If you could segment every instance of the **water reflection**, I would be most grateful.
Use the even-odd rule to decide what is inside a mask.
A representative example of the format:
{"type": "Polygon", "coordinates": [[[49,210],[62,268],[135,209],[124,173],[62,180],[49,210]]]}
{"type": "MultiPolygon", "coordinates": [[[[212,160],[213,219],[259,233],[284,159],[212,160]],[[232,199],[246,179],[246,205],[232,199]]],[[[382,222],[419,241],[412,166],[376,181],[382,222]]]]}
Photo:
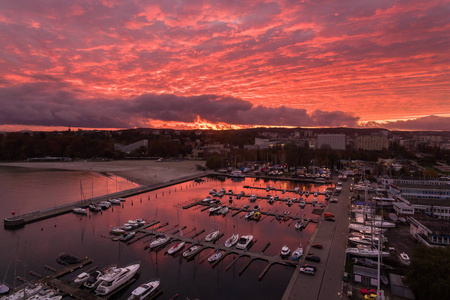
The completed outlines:
{"type": "MultiPolygon", "coordinates": [[[[182,210],[182,206],[197,199],[203,199],[211,189],[233,190],[236,194],[243,190],[246,194],[299,197],[292,193],[282,194],[276,191],[255,188],[264,188],[269,185],[278,189],[293,190],[296,185],[302,190],[323,191],[327,186],[300,185],[289,182],[277,182],[249,179],[239,182],[228,179],[222,181],[210,179],[203,183],[188,182],[128,198],[124,204],[99,213],[89,213],[87,217],[69,214],[27,225],[23,229],[0,232],[2,238],[0,264],[0,270],[6,270],[11,258],[6,254],[22,249],[17,254],[20,262],[15,263],[20,270],[25,260],[28,270],[32,270],[45,276],[50,273],[42,267],[46,264],[56,267],[55,259],[60,252],[67,252],[81,257],[88,256],[94,259],[94,263],[100,267],[116,264],[120,266],[136,261],[141,261],[141,276],[121,297],[125,299],[127,294],[138,285],[154,277],[161,277],[161,286],[165,289],[166,298],[178,293],[181,299],[188,297],[197,297],[201,299],[256,298],[267,299],[281,299],[294,268],[274,265],[268,271],[262,281],[258,281],[258,277],[268,264],[263,261],[255,261],[239,276],[241,270],[250,259],[246,257],[240,258],[233,264],[237,256],[233,254],[227,256],[214,268],[204,259],[213,253],[213,249],[206,249],[191,261],[184,260],[181,255],[173,257],[163,253],[176,242],[169,243],[162,252],[150,252],[144,248],[150,244],[151,236],[128,245],[124,243],[112,241],[109,237],[109,229],[122,224],[131,219],[159,220],[161,224],[168,222],[169,226],[159,229],[164,232],[175,232],[180,227],[187,226],[183,231],[184,236],[192,236],[202,230],[206,231],[196,238],[201,240],[214,229],[218,229],[225,235],[216,242],[222,245],[235,231],[241,235],[252,234],[257,241],[250,250],[259,253],[268,242],[271,243],[264,253],[271,256],[278,256],[283,245],[287,244],[292,251],[301,243],[304,247],[308,242],[315,227],[315,223],[310,223],[301,233],[295,229],[292,220],[281,222],[270,216],[262,218],[260,222],[248,221],[243,217],[243,213],[232,216],[235,212],[231,211],[225,216],[211,216],[199,207],[182,210]],[[254,188],[245,189],[245,184],[254,188]]],[[[93,181],[92,192],[95,196],[102,190],[110,190],[120,178],[115,178],[105,181],[105,177],[96,174],[80,172],[67,172],[65,178],[60,179],[59,184],[64,186],[65,193],[46,183],[41,186],[47,177],[54,181],[54,173],[41,171],[41,173],[12,175],[24,181],[40,177],[38,181],[24,182],[22,191],[18,192],[17,184],[1,187],[16,202],[12,203],[2,200],[8,208],[23,211],[35,209],[37,206],[30,201],[20,201],[15,197],[40,198],[39,208],[79,200],[79,180],[93,181]],[[51,197],[41,197],[40,193],[51,197]]],[[[270,205],[267,200],[258,200],[251,204],[247,198],[233,200],[232,207],[241,207],[245,204],[260,206],[262,211],[279,212],[290,211],[290,216],[318,217],[312,214],[313,208],[308,204],[303,210],[296,204],[290,207],[280,201],[270,205]]],[[[10,283],[14,282],[14,272],[7,272],[6,281],[10,283]]],[[[7,176],[5,170],[0,170],[0,181],[7,176]]],[[[325,202],[323,195],[318,197],[318,202],[325,202]]],[[[228,203],[228,196],[224,196],[222,201],[228,203]]],[[[77,274],[71,274],[64,279],[70,279],[77,274]]],[[[89,184],[82,188],[88,193],[89,184]]]]}

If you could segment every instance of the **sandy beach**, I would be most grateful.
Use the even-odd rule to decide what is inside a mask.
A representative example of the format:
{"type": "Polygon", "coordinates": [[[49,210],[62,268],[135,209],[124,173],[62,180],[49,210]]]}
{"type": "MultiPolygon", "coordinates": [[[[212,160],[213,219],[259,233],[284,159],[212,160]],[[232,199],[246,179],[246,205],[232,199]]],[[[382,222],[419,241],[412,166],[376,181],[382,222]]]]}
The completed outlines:
{"type": "Polygon", "coordinates": [[[196,169],[196,165],[205,165],[205,161],[168,161],[160,162],[152,160],[122,160],[120,161],[99,162],[89,161],[65,162],[22,162],[0,163],[0,166],[12,166],[28,168],[49,169],[74,170],[113,174],[127,179],[141,185],[145,185],[166,182],[178,178],[191,175],[205,173],[196,169]]]}

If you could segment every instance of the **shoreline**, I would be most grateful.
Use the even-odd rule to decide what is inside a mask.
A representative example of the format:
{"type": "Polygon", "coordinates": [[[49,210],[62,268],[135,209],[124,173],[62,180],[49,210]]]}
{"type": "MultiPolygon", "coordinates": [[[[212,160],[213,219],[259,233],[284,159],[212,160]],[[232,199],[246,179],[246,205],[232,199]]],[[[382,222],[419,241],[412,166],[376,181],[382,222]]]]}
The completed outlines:
{"type": "Polygon", "coordinates": [[[102,162],[88,161],[66,162],[16,162],[0,163],[0,167],[18,167],[34,169],[62,170],[94,172],[103,176],[110,174],[121,177],[140,185],[148,185],[167,182],[181,177],[204,173],[204,171],[197,170],[197,165],[205,166],[205,161],[192,161],[188,160],[178,161],[165,161],[161,162],[152,160],[119,160],[115,161],[102,162]]]}

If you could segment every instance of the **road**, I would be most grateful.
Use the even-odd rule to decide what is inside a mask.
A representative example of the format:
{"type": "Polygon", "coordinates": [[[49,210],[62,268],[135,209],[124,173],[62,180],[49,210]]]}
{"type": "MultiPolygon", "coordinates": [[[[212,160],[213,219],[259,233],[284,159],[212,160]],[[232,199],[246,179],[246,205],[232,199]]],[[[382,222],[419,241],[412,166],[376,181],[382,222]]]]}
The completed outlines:
{"type": "Polygon", "coordinates": [[[294,273],[282,299],[284,300],[305,299],[315,299],[320,300],[341,299],[342,287],[342,279],[344,270],[345,258],[345,250],[347,246],[349,218],[348,214],[351,194],[349,188],[352,182],[350,177],[347,182],[343,182],[343,188],[338,199],[338,203],[329,203],[325,211],[329,212],[334,214],[336,222],[324,221],[320,221],[311,239],[310,243],[307,247],[305,253],[311,252],[321,257],[321,263],[316,263],[308,262],[308,263],[317,265],[317,273],[313,276],[301,274],[297,271],[294,273]],[[319,249],[309,248],[311,243],[319,243],[323,245],[323,249],[319,249]]]}

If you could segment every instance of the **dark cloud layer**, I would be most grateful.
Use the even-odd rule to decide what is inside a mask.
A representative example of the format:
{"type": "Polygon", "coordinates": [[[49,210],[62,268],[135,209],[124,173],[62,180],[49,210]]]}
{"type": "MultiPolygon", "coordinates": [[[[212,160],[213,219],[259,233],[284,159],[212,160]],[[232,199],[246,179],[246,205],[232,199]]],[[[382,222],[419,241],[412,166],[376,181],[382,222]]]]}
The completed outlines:
{"type": "Polygon", "coordinates": [[[423,117],[411,120],[400,121],[390,122],[381,126],[395,130],[414,130],[437,131],[441,130],[444,131],[450,131],[450,117],[431,116],[423,117]]]}
{"type": "Polygon", "coordinates": [[[149,126],[146,121],[157,120],[169,122],[178,122],[191,123],[196,121],[198,117],[208,122],[241,125],[298,126],[356,126],[359,118],[339,111],[330,112],[317,110],[311,114],[307,113],[305,109],[297,109],[284,106],[273,108],[261,106],[254,106],[251,102],[231,97],[224,97],[216,95],[208,95],[181,97],[169,94],[156,95],[148,94],[129,99],[83,99],[75,91],[61,91],[61,85],[43,84],[27,84],[19,87],[9,88],[0,88],[0,125],[70,126],[97,128],[123,128],[149,126]]]}

